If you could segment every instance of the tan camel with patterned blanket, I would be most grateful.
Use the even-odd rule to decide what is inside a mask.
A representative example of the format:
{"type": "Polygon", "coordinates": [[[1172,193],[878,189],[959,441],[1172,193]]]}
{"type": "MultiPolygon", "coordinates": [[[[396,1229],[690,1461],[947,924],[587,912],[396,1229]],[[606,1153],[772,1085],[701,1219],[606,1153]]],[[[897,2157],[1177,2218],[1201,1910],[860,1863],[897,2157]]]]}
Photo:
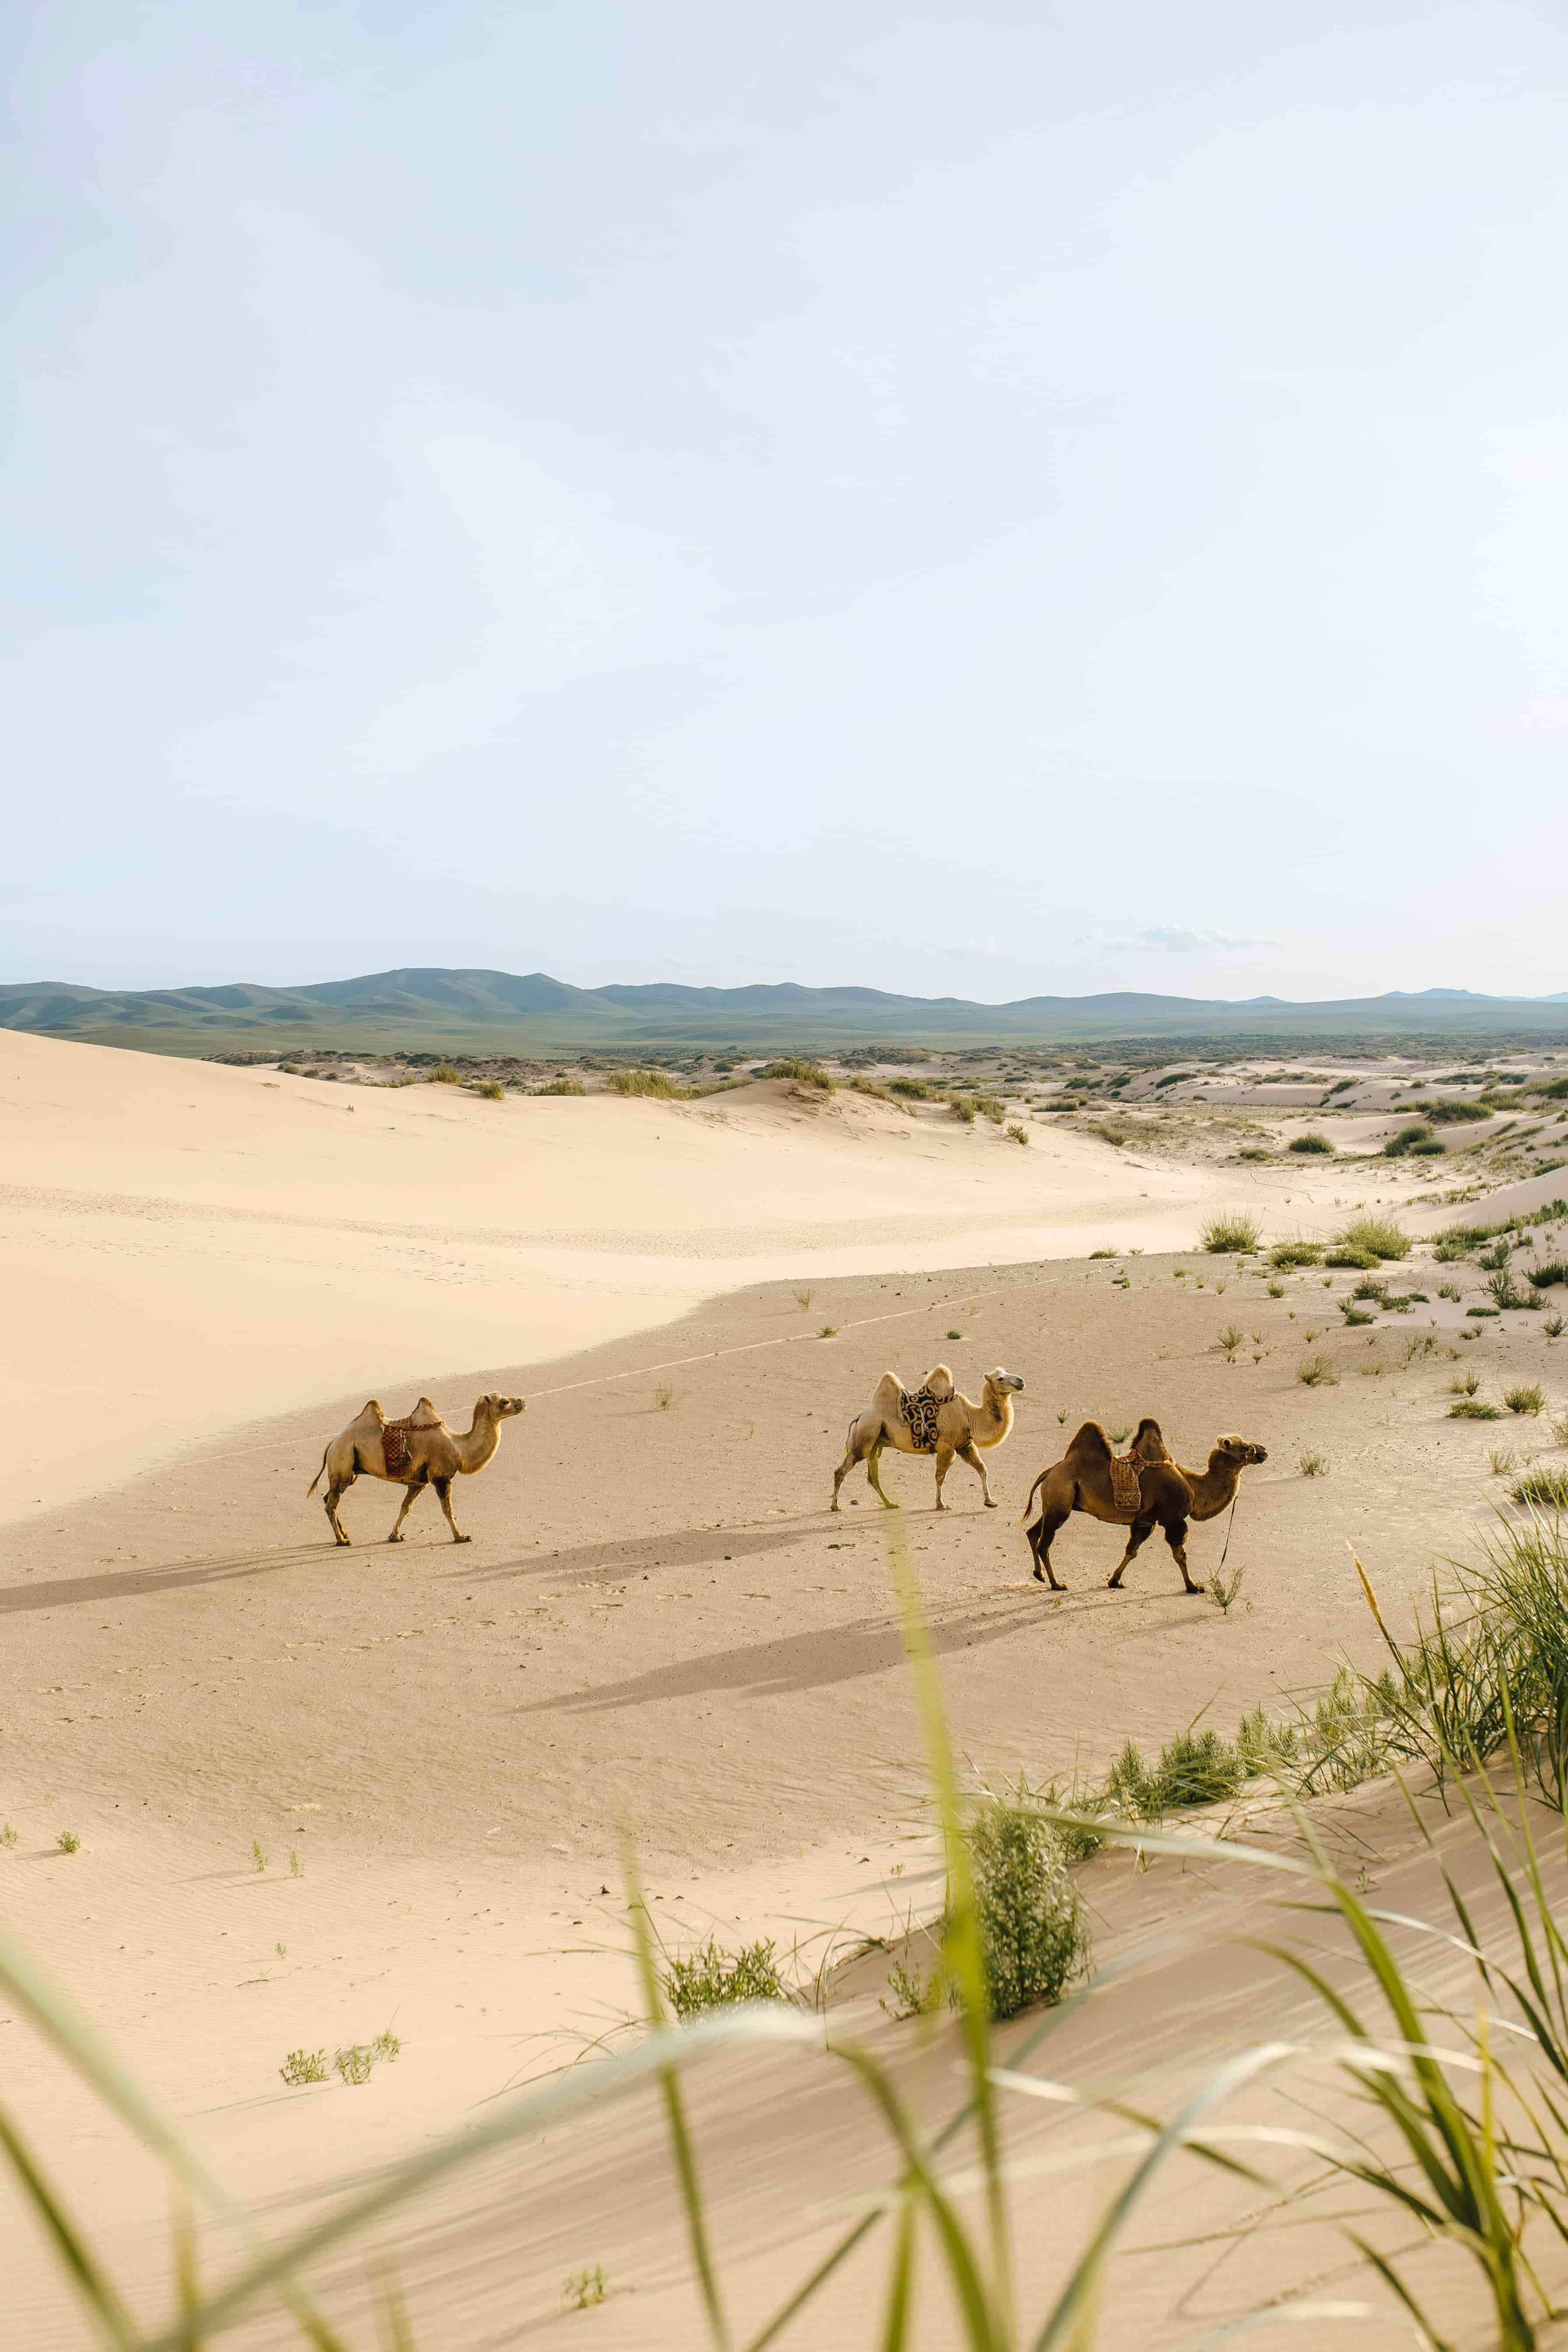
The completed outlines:
{"type": "Polygon", "coordinates": [[[350,1544],[336,1507],[343,1494],[360,1474],[405,1485],[405,1497],[387,1542],[401,1542],[403,1524],[419,1492],[426,1484],[435,1489],[456,1543],[471,1540],[458,1529],[451,1507],[450,1486],[455,1475],[477,1474],[498,1451],[500,1422],[525,1411],[524,1400],[489,1392],[476,1401],[470,1430],[461,1433],[451,1433],[427,1397],[421,1397],[405,1420],[387,1423],[377,1400],[369,1400],[359,1415],[329,1444],[308,1494],[313,1494],[324,1472],[329,1481],[323,1503],[338,1545],[350,1544]]]}
{"type": "Polygon", "coordinates": [[[832,1510],[840,1510],[839,1488],[855,1464],[865,1461],[869,1484],[885,1507],[898,1507],[881,1487],[878,1467],[879,1454],[886,1445],[906,1454],[935,1454],[935,1510],[943,1510],[942,1485],[954,1459],[963,1459],[980,1476],[985,1507],[995,1507],[980,1453],[1004,1443],[1013,1425],[1013,1395],[1026,1387],[1023,1379],[998,1367],[984,1376],[982,1401],[977,1404],[954,1390],[950,1368],[940,1364],[929,1372],[920,1390],[910,1392],[890,1370],[882,1375],[870,1405],[849,1424],[844,1457],[834,1476],[832,1510]]]}

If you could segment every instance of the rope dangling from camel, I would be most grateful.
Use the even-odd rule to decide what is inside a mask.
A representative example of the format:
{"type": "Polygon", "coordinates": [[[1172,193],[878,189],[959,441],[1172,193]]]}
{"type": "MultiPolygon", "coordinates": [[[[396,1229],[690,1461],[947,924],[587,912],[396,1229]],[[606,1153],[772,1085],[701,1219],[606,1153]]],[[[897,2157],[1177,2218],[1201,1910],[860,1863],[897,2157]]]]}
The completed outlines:
{"type": "Polygon", "coordinates": [[[901,1412],[911,1433],[915,1452],[932,1454],[936,1449],[939,1401],[927,1385],[915,1391],[904,1391],[901,1399],[901,1412]]]}
{"type": "Polygon", "coordinates": [[[1125,1455],[1110,1457],[1110,1469],[1112,1501],[1116,1509],[1137,1511],[1141,1502],[1141,1481],[1143,1463],[1135,1452],[1125,1455]]]}
{"type": "Polygon", "coordinates": [[[408,1465],[410,1454],[409,1433],[426,1431],[442,1426],[438,1420],[422,1422],[406,1417],[401,1420],[384,1423],[381,1432],[385,1469],[389,1476],[396,1477],[408,1465]]]}

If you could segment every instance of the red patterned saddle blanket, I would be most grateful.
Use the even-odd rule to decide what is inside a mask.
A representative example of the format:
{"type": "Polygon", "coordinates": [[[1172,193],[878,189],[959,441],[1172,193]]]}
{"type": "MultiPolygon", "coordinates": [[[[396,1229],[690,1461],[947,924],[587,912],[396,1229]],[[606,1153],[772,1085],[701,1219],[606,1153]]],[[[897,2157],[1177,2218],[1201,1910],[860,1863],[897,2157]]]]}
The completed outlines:
{"type": "Polygon", "coordinates": [[[410,1457],[409,1433],[431,1430],[442,1426],[439,1421],[420,1422],[407,1417],[398,1421],[384,1423],[382,1432],[384,1466],[389,1476],[398,1476],[408,1465],[410,1457]]]}
{"type": "Polygon", "coordinates": [[[1135,1453],[1121,1456],[1110,1456],[1110,1481],[1113,1504],[1118,1510],[1137,1510],[1141,1500],[1141,1478],[1144,1464],[1135,1453]]]}
{"type": "Polygon", "coordinates": [[[904,1391],[901,1401],[901,1412],[913,1437],[915,1452],[935,1453],[937,1442],[937,1421],[939,1402],[928,1386],[914,1391],[904,1391]]]}

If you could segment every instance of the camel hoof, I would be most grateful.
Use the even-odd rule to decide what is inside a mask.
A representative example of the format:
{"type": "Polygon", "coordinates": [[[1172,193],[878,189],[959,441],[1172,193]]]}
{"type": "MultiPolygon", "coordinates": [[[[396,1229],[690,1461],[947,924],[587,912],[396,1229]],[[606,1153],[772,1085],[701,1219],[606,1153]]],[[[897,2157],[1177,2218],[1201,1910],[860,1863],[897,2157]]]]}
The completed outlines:
{"type": "Polygon", "coordinates": [[[386,1541],[390,1544],[400,1544],[405,1540],[400,1533],[394,1531],[388,1535],[386,1541]]]}
{"type": "Polygon", "coordinates": [[[1044,1571],[1037,1564],[1032,1571],[1034,1580],[1043,1582],[1047,1580],[1044,1571]]]}
{"type": "Polygon", "coordinates": [[[998,1507],[995,1499],[986,1496],[984,1498],[984,1507],[988,1508],[994,1508],[998,1507]]]}
{"type": "Polygon", "coordinates": [[[458,1544],[465,1544],[473,1540],[469,1535],[454,1533],[453,1541],[458,1544]]]}
{"type": "Polygon", "coordinates": [[[1189,1594],[1195,1596],[1202,1595],[1205,1590],[1205,1586],[1201,1583],[1191,1583],[1186,1589],[1189,1594]]]}

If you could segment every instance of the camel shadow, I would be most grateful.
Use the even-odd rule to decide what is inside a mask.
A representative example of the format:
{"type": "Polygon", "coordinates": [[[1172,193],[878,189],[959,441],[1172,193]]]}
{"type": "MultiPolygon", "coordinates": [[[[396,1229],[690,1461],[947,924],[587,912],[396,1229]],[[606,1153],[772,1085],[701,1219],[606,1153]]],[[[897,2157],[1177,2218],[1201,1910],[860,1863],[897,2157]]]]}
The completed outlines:
{"type": "Polygon", "coordinates": [[[596,1540],[531,1558],[517,1558],[486,1566],[466,1565],[448,1571],[447,1580],[469,1586],[505,1580],[547,1577],[556,1581],[602,1580],[606,1575],[629,1576],[658,1569],[689,1570],[767,1556],[798,1542],[803,1532],[799,1521],[792,1521],[784,1527],[676,1531],[665,1536],[631,1537],[619,1541],[596,1540]]]}
{"type": "MultiPolygon", "coordinates": [[[[650,1702],[741,1690],[757,1696],[786,1696],[905,1667],[907,1654],[898,1618],[889,1615],[853,1621],[721,1650],[584,1691],[534,1702],[518,1709],[520,1715],[610,1713],[650,1702]]],[[[983,1602],[928,1625],[930,1646],[938,1656],[1009,1638],[1021,1620],[1039,1615],[1030,1595],[999,1604],[983,1602]]]]}
{"type": "Polygon", "coordinates": [[[108,1602],[214,1583],[232,1583],[289,1566],[332,1548],[316,1544],[277,1553],[243,1555],[184,1566],[136,1568],[110,1574],[0,1587],[0,1614],[26,1613],[68,1605],[108,1602]]]}

